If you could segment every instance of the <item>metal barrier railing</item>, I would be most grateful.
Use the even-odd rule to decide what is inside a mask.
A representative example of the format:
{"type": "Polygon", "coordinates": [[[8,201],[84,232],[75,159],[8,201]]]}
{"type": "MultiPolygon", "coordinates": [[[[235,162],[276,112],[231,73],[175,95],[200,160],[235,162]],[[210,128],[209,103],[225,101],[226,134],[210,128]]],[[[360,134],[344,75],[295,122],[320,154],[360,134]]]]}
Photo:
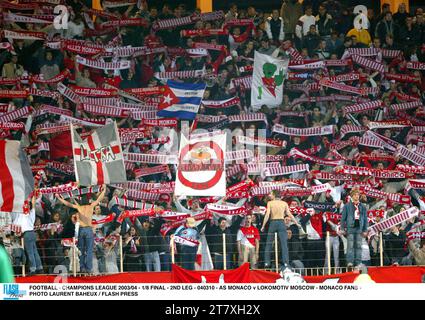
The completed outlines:
{"type": "MultiPolygon", "coordinates": [[[[342,265],[332,265],[332,249],[329,231],[324,240],[324,250],[309,250],[306,246],[302,246],[308,241],[299,239],[291,239],[292,243],[301,245],[304,257],[301,262],[307,264],[314,264],[316,267],[307,266],[303,268],[296,266],[291,266],[292,270],[303,275],[329,275],[346,272],[352,270],[342,265]],[[319,257],[316,258],[310,258],[313,253],[319,257]]],[[[117,236],[117,240],[114,244],[113,250],[116,250],[116,272],[137,271],[141,271],[147,262],[144,259],[144,253],[137,253],[143,258],[131,260],[131,253],[128,252],[128,239],[121,236],[117,236]]],[[[229,247],[228,240],[225,234],[222,234],[221,243],[209,243],[210,246],[222,246],[222,269],[227,270],[229,265],[232,268],[236,267],[241,260],[235,248],[232,253],[227,251],[229,247]]],[[[169,262],[160,261],[161,266],[164,265],[168,271],[172,263],[182,265],[189,261],[185,255],[180,252],[176,251],[176,245],[173,234],[169,238],[169,252],[164,253],[169,255],[169,262]]],[[[381,232],[377,238],[378,244],[375,258],[376,260],[375,266],[389,265],[388,258],[385,254],[385,245],[392,244],[389,240],[384,238],[381,232]]],[[[273,250],[272,259],[273,266],[262,270],[269,270],[277,273],[282,270],[278,267],[282,265],[280,254],[280,245],[278,237],[278,233],[274,233],[272,246],[273,250]]],[[[75,276],[79,275],[78,254],[78,248],[77,239],[73,238],[68,249],[72,251],[69,256],[71,260],[68,272],[75,276]]],[[[27,275],[25,265],[21,265],[21,275],[25,277],[27,275]]],[[[42,260],[58,258],[52,255],[42,256],[42,260]]],[[[20,241],[21,249],[25,249],[25,244],[22,237],[20,241]]],[[[61,241],[57,239],[44,239],[40,241],[61,241]]],[[[43,265],[51,270],[55,265],[43,265]]],[[[290,256],[296,252],[289,251],[290,256]]],[[[259,269],[257,265],[251,268],[259,269]]],[[[231,243],[230,246],[235,246],[235,243],[231,243]]],[[[101,272],[102,275],[109,272],[101,272]]],[[[235,233],[230,236],[236,236],[235,233]]],[[[264,256],[264,250],[261,255],[264,256]]]]}

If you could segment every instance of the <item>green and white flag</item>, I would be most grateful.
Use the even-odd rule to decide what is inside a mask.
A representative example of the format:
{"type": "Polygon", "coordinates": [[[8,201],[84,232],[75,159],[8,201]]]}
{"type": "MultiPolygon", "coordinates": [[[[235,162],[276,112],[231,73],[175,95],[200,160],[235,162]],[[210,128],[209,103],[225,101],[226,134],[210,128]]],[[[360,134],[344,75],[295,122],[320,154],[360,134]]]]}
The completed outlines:
{"type": "Polygon", "coordinates": [[[289,60],[279,60],[268,55],[262,54],[256,51],[254,61],[254,68],[251,92],[251,104],[254,109],[259,109],[262,105],[266,105],[269,107],[276,107],[282,103],[283,95],[283,84],[287,74],[289,60]]]}

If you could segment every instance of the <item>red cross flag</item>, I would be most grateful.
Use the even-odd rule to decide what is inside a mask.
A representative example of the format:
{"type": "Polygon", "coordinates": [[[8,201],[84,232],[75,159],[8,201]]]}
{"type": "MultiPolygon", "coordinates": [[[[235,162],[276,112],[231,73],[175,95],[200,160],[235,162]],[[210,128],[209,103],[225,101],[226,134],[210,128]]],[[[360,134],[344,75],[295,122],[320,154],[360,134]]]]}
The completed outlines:
{"type": "Polygon", "coordinates": [[[126,183],[126,174],[121,145],[116,124],[114,121],[95,131],[84,140],[80,136],[75,129],[71,126],[72,142],[76,179],[82,186],[86,186],[106,184],[122,183],[126,183]]]}

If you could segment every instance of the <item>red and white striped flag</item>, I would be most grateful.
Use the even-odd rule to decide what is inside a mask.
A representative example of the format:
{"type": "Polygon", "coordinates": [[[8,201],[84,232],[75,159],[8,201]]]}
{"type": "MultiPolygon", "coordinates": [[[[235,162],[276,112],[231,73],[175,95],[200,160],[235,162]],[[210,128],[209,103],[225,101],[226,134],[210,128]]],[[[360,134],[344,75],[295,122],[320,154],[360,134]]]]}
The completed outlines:
{"type": "Polygon", "coordinates": [[[5,140],[0,140],[0,211],[7,212],[17,212],[22,213],[24,202],[33,190],[34,181],[30,166],[26,155],[22,149],[19,141],[5,140]]]}
{"type": "Polygon", "coordinates": [[[126,174],[122,149],[116,124],[115,122],[98,129],[85,139],[84,141],[73,127],[71,131],[76,178],[82,186],[99,185],[103,184],[122,183],[126,182],[126,174]]]}

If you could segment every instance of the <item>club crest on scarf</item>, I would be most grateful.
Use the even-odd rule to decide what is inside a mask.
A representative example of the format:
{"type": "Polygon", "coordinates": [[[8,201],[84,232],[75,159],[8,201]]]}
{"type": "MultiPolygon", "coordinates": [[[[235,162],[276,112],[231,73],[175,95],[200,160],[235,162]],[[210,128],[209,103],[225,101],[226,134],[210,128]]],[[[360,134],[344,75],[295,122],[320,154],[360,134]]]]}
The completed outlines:
{"type": "Polygon", "coordinates": [[[226,190],[225,179],[225,160],[226,150],[225,148],[226,134],[211,134],[192,135],[188,141],[182,134],[179,156],[179,161],[176,180],[176,194],[185,195],[214,196],[225,195],[226,190]]]}

